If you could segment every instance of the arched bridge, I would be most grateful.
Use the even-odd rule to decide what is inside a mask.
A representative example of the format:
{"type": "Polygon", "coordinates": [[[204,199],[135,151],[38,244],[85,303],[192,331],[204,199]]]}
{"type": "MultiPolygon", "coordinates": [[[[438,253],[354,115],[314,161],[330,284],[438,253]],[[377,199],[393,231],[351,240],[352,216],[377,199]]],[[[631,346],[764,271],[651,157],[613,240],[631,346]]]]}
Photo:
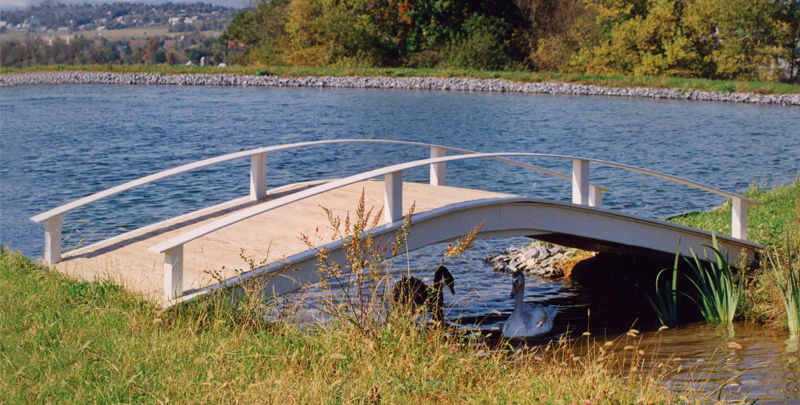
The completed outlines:
{"type": "MultiPolygon", "coordinates": [[[[301,233],[309,235],[327,223],[327,215],[318,207],[323,206],[336,213],[352,210],[363,192],[368,204],[384,206],[383,223],[372,232],[376,236],[394,234],[403,223],[403,214],[414,201],[417,213],[412,217],[408,242],[409,250],[458,238],[483,221],[479,237],[487,238],[523,235],[565,245],[600,251],[620,251],[633,250],[673,254],[679,245],[682,254],[700,251],[713,240],[710,232],[602,208],[602,193],[611,191],[589,182],[590,165],[598,165],[636,172],[676,182],[732,199],[731,236],[716,235],[720,246],[731,258],[750,257],[758,245],[747,240],[747,205],[757,203],[742,196],[678,177],[618,163],[568,155],[516,152],[483,153],[440,145],[404,141],[351,139],[305,142],[265,147],[220,156],[169,169],[98,192],[32,217],[45,226],[44,260],[60,271],[83,279],[110,278],[170,306],[220,288],[233,286],[248,278],[269,276],[269,293],[283,294],[320,279],[316,267],[316,251],[298,239],[301,233]],[[76,208],[128,190],[178,174],[236,159],[250,157],[250,195],[141,228],[62,254],[61,249],[62,214],[76,208]],[[267,154],[289,149],[327,145],[331,147],[349,143],[380,143],[428,148],[431,157],[387,166],[334,180],[317,180],[267,189],[267,154]],[[446,163],[474,159],[492,159],[572,182],[572,203],[445,186],[446,163]],[[572,174],[567,175],[516,160],[520,158],[565,159],[572,161],[572,174]],[[424,166],[430,167],[430,184],[403,182],[403,171],[424,166]],[[243,267],[242,252],[251,257],[268,259],[265,265],[253,269],[235,270],[243,267]]],[[[342,240],[336,240],[324,245],[333,259],[341,259],[342,240]]]]}

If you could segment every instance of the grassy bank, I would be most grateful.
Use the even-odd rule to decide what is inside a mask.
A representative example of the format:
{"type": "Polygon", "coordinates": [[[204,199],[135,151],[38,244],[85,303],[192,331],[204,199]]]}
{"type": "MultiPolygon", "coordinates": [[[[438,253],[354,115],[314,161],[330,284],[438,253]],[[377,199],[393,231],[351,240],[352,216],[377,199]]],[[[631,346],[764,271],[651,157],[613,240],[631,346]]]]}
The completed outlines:
{"type": "Polygon", "coordinates": [[[561,73],[512,71],[491,71],[467,69],[415,68],[359,68],[339,66],[310,67],[302,66],[231,66],[222,68],[213,66],[153,65],[80,65],[52,66],[48,65],[19,68],[1,68],[0,73],[18,73],[60,71],[88,71],[130,73],[186,74],[192,73],[257,75],[266,73],[283,76],[377,76],[400,77],[459,77],[485,79],[501,79],[524,82],[557,82],[596,85],[610,87],[635,87],[691,89],[724,93],[737,92],[747,92],[763,94],[800,94],[800,85],[772,82],[698,79],[692,78],[609,75],[596,75],[561,73]]]}
{"type": "MultiPolygon", "coordinates": [[[[558,344],[520,353],[487,346],[473,339],[452,336],[436,328],[422,328],[395,312],[373,333],[366,333],[345,317],[301,330],[289,320],[266,320],[272,304],[252,300],[231,306],[229,298],[219,293],[166,311],[111,283],[81,283],[42,269],[21,255],[4,249],[0,249],[0,360],[0,403],[50,402],[54,403],[129,402],[226,403],[230,402],[303,403],[429,403],[529,403],[539,400],[547,404],[703,402],[711,398],[690,392],[668,392],[661,382],[671,371],[669,364],[647,369],[649,347],[637,347],[637,333],[625,334],[609,342],[582,339],[576,344],[558,344]]],[[[796,238],[800,214],[800,181],[767,191],[752,189],[746,195],[762,203],[750,211],[752,238],[780,252],[791,247],[792,235],[796,238]]],[[[764,269],[754,269],[747,285],[742,313],[749,319],[777,325],[782,321],[780,296],[764,269]]],[[[725,233],[731,208],[723,207],[709,212],[688,214],[677,221],[725,233]]]]}
{"type": "MultiPolygon", "coordinates": [[[[765,248],[760,254],[757,266],[747,272],[746,282],[739,313],[742,318],[778,328],[786,328],[786,318],[780,291],[772,278],[770,264],[765,255],[769,253],[783,258],[787,261],[792,253],[800,251],[800,179],[792,183],[778,186],[768,190],[752,187],[744,195],[759,202],[760,206],[749,206],[748,215],[749,228],[748,239],[763,244],[765,248]]],[[[675,222],[724,234],[730,234],[731,205],[729,200],[726,204],[709,211],[691,213],[671,219],[675,222]]],[[[788,273],[788,267],[780,270],[788,273]]]]}
{"type": "MultiPolygon", "coordinates": [[[[287,321],[265,322],[258,311],[264,307],[245,304],[233,308],[219,295],[166,311],[112,284],[76,282],[42,270],[20,254],[0,250],[0,400],[10,403],[46,402],[59,403],[117,402],[180,403],[325,403],[344,402],[427,403],[432,401],[448,403],[504,403],[541,401],[545,403],[655,403],[670,399],[658,382],[668,366],[651,372],[636,371],[641,358],[634,349],[626,360],[595,348],[583,347],[579,358],[566,345],[524,355],[470,346],[466,340],[450,337],[436,329],[417,328],[401,316],[389,319],[377,336],[369,337],[348,323],[314,327],[302,332],[287,321]]],[[[635,345],[636,337],[622,336],[612,345],[635,345]]]]}

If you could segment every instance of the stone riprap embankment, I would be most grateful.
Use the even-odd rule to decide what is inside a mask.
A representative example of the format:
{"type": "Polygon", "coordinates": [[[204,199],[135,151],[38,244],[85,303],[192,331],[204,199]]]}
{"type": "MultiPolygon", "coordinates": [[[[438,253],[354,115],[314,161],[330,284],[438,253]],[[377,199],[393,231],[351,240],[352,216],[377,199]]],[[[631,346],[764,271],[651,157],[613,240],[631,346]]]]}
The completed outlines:
{"type": "Polygon", "coordinates": [[[578,250],[557,245],[551,245],[535,242],[528,246],[520,247],[511,247],[505,250],[502,254],[498,255],[487,254],[483,257],[483,261],[488,264],[492,264],[492,270],[496,272],[504,272],[523,271],[526,276],[534,276],[548,278],[554,278],[563,277],[564,273],[561,265],[576,255],[578,250]]]}
{"type": "Polygon", "coordinates": [[[443,78],[423,77],[307,77],[254,76],[226,74],[188,74],[168,75],[145,73],[50,72],[42,73],[12,74],[0,74],[0,87],[37,85],[89,84],[203,86],[306,87],[329,88],[428,90],[482,92],[502,92],[532,94],[611,96],[647,98],[770,104],[800,106],[800,94],[786,94],[764,95],[749,93],[722,93],[672,88],[664,89],[635,87],[631,88],[548,82],[515,82],[498,79],[443,78]]]}

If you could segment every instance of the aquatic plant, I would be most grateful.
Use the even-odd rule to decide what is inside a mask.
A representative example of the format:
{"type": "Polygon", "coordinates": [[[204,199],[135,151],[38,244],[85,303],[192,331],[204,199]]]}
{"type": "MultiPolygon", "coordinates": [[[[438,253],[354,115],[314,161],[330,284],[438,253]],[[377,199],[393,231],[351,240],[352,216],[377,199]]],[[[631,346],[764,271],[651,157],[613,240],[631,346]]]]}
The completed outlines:
{"type": "MultiPolygon", "coordinates": [[[[760,205],[752,206],[748,214],[749,240],[766,245],[765,251],[776,253],[785,262],[786,242],[800,240],[800,230],[794,218],[800,218],[800,177],[786,184],[777,185],[770,189],[752,187],[743,194],[748,198],[758,201],[760,205]]],[[[769,262],[762,252],[762,259],[758,267],[748,271],[741,301],[737,309],[737,318],[744,320],[767,325],[785,327],[785,311],[775,309],[783,309],[783,298],[772,277],[769,262]]],[[[730,229],[731,203],[712,210],[688,214],[671,219],[677,223],[718,233],[728,233],[730,229]]]]}
{"type": "Polygon", "coordinates": [[[795,216],[784,231],[784,242],[773,248],[771,252],[766,255],[771,269],[771,278],[780,291],[783,304],[786,314],[788,328],[791,336],[795,339],[800,338],[800,200],[795,202],[795,216]]]}
{"type": "Polygon", "coordinates": [[[772,279],[780,290],[782,295],[784,307],[786,312],[788,327],[790,334],[795,337],[800,335],[800,254],[797,252],[792,252],[785,255],[785,259],[781,260],[781,256],[776,252],[767,255],[770,264],[772,279]],[[784,278],[784,268],[786,273],[784,278]]]}
{"type": "Polygon", "coordinates": [[[712,323],[722,323],[731,324],[733,320],[743,288],[743,280],[736,280],[733,274],[727,259],[719,249],[716,237],[712,235],[713,245],[707,246],[713,253],[715,257],[704,265],[693,251],[691,251],[693,260],[683,258],[689,265],[695,277],[687,277],[696,292],[696,298],[688,294],[683,294],[695,302],[706,321],[712,323]]]}
{"type": "Polygon", "coordinates": [[[677,306],[678,293],[677,286],[677,280],[680,251],[680,244],[677,249],[673,265],[671,282],[668,280],[663,286],[660,282],[661,276],[670,269],[666,268],[659,271],[655,283],[655,299],[648,294],[647,299],[655,311],[661,324],[670,327],[677,325],[678,321],[677,306]]]}

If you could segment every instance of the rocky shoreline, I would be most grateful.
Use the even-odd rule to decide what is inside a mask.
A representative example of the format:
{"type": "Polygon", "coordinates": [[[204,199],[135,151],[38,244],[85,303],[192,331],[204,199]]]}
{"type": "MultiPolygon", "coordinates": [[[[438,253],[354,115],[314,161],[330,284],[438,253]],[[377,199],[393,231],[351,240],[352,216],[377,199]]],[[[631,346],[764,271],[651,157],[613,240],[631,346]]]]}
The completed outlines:
{"type": "Polygon", "coordinates": [[[633,87],[607,87],[591,85],[547,82],[515,82],[499,79],[440,78],[428,77],[308,77],[255,76],[226,74],[186,74],[166,75],[151,73],[48,72],[11,74],[0,74],[0,87],[8,87],[38,85],[89,84],[117,85],[221,86],[290,87],[369,89],[385,89],[482,92],[497,92],[578,96],[604,96],[747,103],[774,104],[789,106],[800,106],[800,94],[785,94],[763,95],[751,93],[723,93],[672,88],[668,89],[633,87]]]}
{"type": "Polygon", "coordinates": [[[532,242],[529,246],[507,248],[502,254],[496,255],[488,254],[483,257],[484,263],[491,264],[494,272],[505,272],[522,271],[527,276],[533,276],[545,278],[559,278],[565,275],[562,265],[573,258],[578,253],[577,249],[537,242],[532,242]]]}

